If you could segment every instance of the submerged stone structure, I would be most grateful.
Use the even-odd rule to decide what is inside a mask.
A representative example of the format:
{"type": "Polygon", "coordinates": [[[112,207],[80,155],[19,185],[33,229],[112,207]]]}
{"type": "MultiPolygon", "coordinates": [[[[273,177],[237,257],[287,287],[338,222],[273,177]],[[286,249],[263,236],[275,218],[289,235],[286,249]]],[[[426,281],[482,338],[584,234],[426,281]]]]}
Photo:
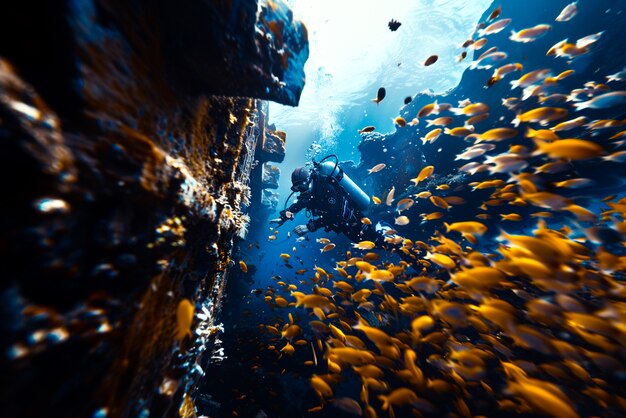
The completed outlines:
{"type": "Polygon", "coordinates": [[[93,417],[195,416],[194,392],[211,358],[220,356],[216,316],[231,262],[230,253],[236,235],[244,235],[249,221],[243,210],[250,204],[249,178],[259,138],[265,133],[259,120],[264,99],[296,106],[304,84],[303,64],[309,56],[306,29],[280,0],[192,1],[183,6],[167,1],[58,1],[44,3],[27,1],[3,11],[0,21],[0,137],[3,143],[1,179],[6,199],[1,207],[0,238],[3,271],[0,289],[0,388],[0,407],[5,417],[65,416],[93,417]],[[26,24],[34,30],[24,34],[26,24]]]}
{"type": "Polygon", "coordinates": [[[276,208],[279,198],[277,193],[272,190],[278,188],[281,171],[279,167],[272,163],[282,163],[285,157],[287,136],[286,132],[276,130],[275,126],[267,124],[268,116],[268,108],[266,107],[262,110],[260,121],[264,121],[263,128],[263,134],[257,144],[256,154],[256,160],[259,163],[252,169],[250,182],[251,190],[251,204],[248,212],[255,214],[250,226],[251,230],[257,232],[262,224],[264,224],[268,217],[276,208]]]}

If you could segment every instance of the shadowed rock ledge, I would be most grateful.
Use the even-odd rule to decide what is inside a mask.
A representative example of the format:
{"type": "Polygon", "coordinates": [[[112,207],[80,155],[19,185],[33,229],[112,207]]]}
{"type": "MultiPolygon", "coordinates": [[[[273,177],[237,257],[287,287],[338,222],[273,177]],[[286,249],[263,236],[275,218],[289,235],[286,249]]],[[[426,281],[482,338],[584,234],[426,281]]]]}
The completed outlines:
{"type": "Polygon", "coordinates": [[[296,106],[304,83],[303,65],[309,55],[305,28],[281,1],[191,1],[183,7],[170,1],[129,1],[23,2],[0,16],[0,100],[1,178],[6,198],[0,219],[0,243],[3,269],[0,291],[1,360],[0,365],[0,405],[5,417],[49,416],[100,417],[194,416],[193,393],[211,357],[220,357],[217,316],[230,262],[230,250],[237,235],[244,235],[249,219],[242,211],[250,203],[249,174],[255,159],[254,152],[265,131],[258,124],[262,98],[296,106]],[[185,300],[195,311],[190,327],[185,321],[185,300]]]}

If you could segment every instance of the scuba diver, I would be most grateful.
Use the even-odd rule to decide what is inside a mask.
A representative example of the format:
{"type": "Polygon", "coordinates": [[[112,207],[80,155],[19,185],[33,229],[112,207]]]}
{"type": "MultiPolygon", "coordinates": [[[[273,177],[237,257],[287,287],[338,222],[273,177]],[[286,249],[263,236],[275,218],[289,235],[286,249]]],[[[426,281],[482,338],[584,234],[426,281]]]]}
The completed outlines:
{"type": "Polygon", "coordinates": [[[294,215],[304,209],[310,219],[306,225],[299,225],[292,231],[300,237],[321,228],[345,235],[354,242],[371,241],[378,247],[385,245],[385,231],[392,229],[379,223],[375,226],[370,223],[361,222],[364,217],[363,212],[369,208],[371,200],[369,196],[348,177],[340,167],[337,156],[331,154],[318,162],[313,161],[313,168],[311,172],[305,167],[299,167],[294,170],[291,177],[292,185],[292,192],[285,203],[285,207],[280,213],[280,218],[271,220],[270,224],[280,227],[283,223],[294,218],[294,215]],[[287,208],[287,204],[292,195],[297,192],[299,193],[296,201],[287,208]],[[334,162],[328,161],[333,158],[334,162]]]}

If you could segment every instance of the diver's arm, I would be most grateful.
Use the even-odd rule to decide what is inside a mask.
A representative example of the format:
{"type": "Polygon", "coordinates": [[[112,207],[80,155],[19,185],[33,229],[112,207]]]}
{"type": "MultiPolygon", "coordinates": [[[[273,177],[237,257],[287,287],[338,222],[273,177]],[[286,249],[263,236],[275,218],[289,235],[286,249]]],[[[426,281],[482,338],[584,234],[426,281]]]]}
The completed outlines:
{"type": "Polygon", "coordinates": [[[286,212],[289,212],[295,215],[296,214],[306,207],[309,202],[311,198],[310,194],[306,193],[307,194],[301,194],[296,201],[287,208],[287,209],[280,212],[281,217],[286,217],[286,212]]]}
{"type": "Polygon", "coordinates": [[[315,219],[310,219],[308,223],[307,222],[307,227],[308,231],[313,232],[323,227],[329,226],[328,225],[328,224],[323,216],[322,216],[315,219]]]}
{"type": "Polygon", "coordinates": [[[270,224],[274,224],[278,227],[285,223],[288,219],[289,220],[293,219],[294,215],[299,212],[306,207],[310,199],[310,195],[306,194],[298,196],[298,200],[289,206],[287,209],[280,211],[280,218],[277,218],[270,221],[270,224]]]}
{"type": "Polygon", "coordinates": [[[314,219],[310,219],[306,225],[298,225],[293,231],[296,235],[300,236],[304,236],[309,232],[314,232],[320,228],[328,226],[327,223],[323,217],[321,217],[314,219]]]}
{"type": "Polygon", "coordinates": [[[299,225],[295,228],[294,228],[293,232],[299,236],[303,236],[310,232],[314,232],[321,228],[326,228],[330,227],[330,223],[322,216],[314,219],[310,219],[307,224],[299,225]]]}

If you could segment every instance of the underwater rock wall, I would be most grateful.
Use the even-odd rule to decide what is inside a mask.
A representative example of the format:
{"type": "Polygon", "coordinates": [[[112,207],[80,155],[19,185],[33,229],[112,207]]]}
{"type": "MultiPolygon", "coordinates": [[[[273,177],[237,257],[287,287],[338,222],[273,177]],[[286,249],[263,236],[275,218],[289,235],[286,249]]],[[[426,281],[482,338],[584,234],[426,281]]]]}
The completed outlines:
{"type": "Polygon", "coordinates": [[[262,98],[296,106],[304,83],[303,65],[308,55],[306,30],[281,1],[192,1],[184,9],[168,1],[20,3],[0,16],[0,136],[3,142],[1,177],[6,200],[2,206],[0,237],[3,272],[0,292],[1,408],[5,417],[50,416],[95,417],[194,416],[193,393],[209,361],[220,356],[216,318],[229,268],[233,239],[245,235],[249,218],[242,213],[250,201],[249,178],[258,138],[264,134],[258,121],[262,98]],[[33,30],[24,34],[24,24],[33,30]]]}

